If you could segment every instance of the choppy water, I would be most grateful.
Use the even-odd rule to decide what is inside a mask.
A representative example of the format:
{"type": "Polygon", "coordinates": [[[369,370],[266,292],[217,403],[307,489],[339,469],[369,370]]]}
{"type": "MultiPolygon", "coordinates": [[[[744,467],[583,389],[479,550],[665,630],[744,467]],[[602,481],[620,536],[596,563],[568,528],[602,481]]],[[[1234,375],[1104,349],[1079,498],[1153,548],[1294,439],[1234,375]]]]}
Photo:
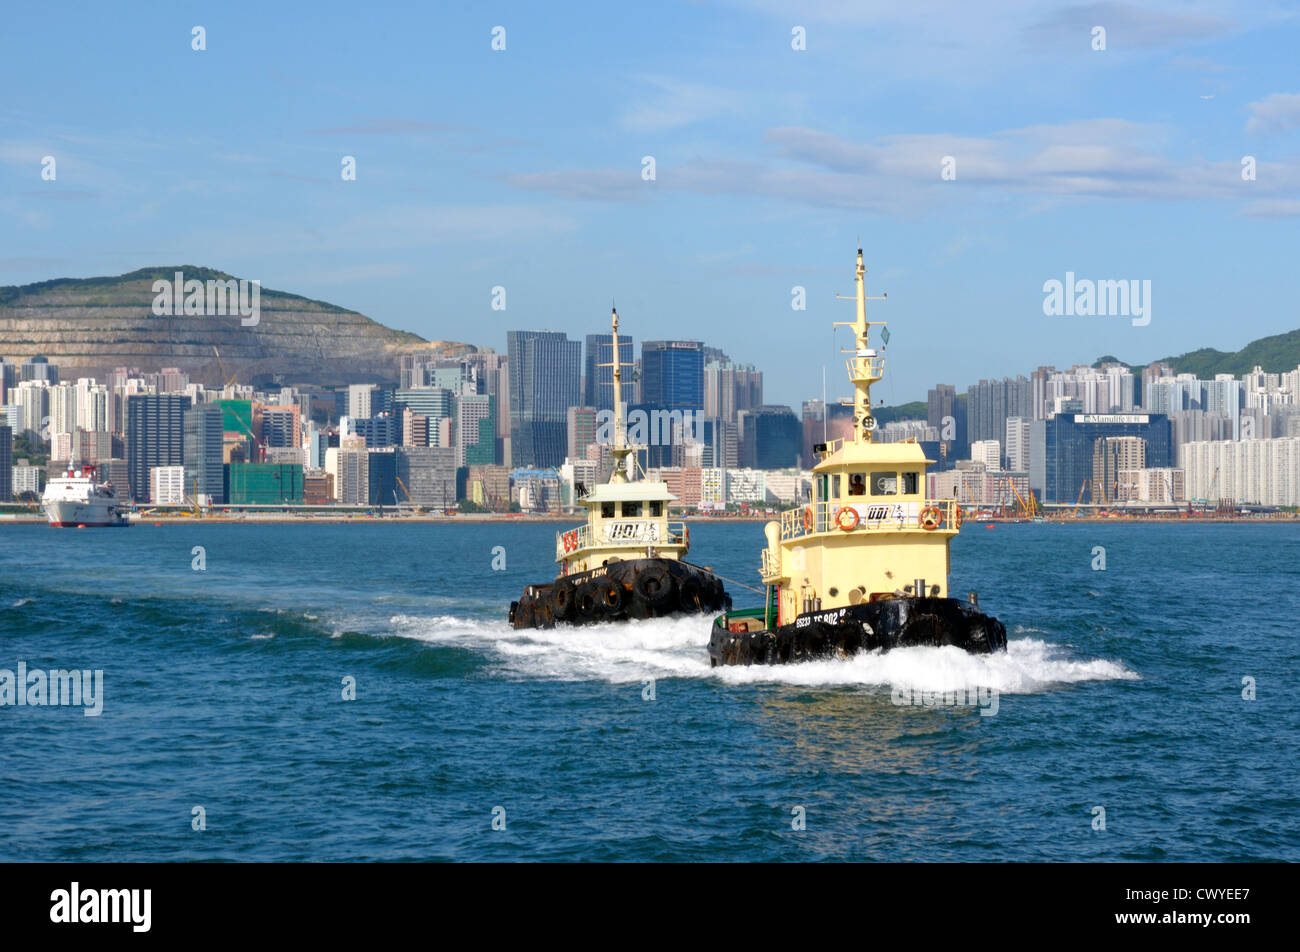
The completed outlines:
{"type": "MultiPolygon", "coordinates": [[[[971,657],[952,649],[917,649],[781,668],[709,669],[707,620],[659,620],[593,629],[514,632],[503,623],[506,607],[526,583],[550,577],[554,527],[539,525],[347,525],[231,526],[203,524],[96,531],[0,527],[0,668],[103,668],[104,713],[94,718],[72,708],[0,707],[0,860],[374,859],[883,860],[1300,860],[1296,625],[1300,529],[1279,526],[969,525],[953,546],[952,591],[979,590],[983,607],[1005,621],[1012,641],[1005,656],[971,657]],[[997,690],[997,714],[982,716],[978,707],[897,706],[895,691],[950,691],[978,686],[997,690]],[[356,678],[356,701],[341,700],[343,678],[356,678]],[[504,546],[507,570],[492,571],[493,547],[504,546]],[[206,571],[193,571],[193,546],[205,547],[206,571]],[[204,807],[207,830],[191,829],[193,807],[204,807]],[[1242,700],[1242,678],[1255,678],[1257,699],[1242,700]],[[506,830],[491,828],[495,807],[504,808],[506,830]],[[1106,830],[1093,830],[1096,806],[1105,807],[1106,830]],[[1105,547],[1106,570],[1095,572],[1096,546],[1105,547]],[[791,828],[799,806],[807,829],[791,828]]],[[[761,525],[698,525],[691,559],[754,584],[761,525]]]]}

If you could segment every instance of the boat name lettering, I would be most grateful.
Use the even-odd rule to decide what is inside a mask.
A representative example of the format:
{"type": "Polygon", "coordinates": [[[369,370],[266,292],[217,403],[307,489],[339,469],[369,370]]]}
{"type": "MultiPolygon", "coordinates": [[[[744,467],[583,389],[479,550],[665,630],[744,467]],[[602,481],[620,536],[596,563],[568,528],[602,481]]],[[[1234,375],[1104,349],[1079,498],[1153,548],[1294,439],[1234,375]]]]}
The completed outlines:
{"type": "Polygon", "coordinates": [[[608,541],[614,542],[629,541],[658,543],[660,539],[659,530],[659,523],[652,521],[633,521],[629,522],[611,522],[606,524],[606,537],[608,541]]]}

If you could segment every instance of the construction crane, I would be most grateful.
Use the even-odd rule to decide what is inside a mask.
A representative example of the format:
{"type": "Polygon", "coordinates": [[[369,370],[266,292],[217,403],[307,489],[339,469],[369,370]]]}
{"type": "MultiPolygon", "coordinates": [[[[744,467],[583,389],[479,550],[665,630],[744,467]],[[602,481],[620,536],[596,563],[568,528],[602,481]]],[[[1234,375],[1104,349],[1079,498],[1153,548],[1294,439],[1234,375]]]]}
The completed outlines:
{"type": "Polygon", "coordinates": [[[1018,490],[1012,480],[1008,477],[1007,482],[1011,489],[1024,516],[1031,518],[1036,514],[1036,497],[1033,496],[1032,489],[1030,492],[1028,501],[1019,494],[1018,490]]]}
{"type": "Polygon", "coordinates": [[[1088,480],[1085,479],[1081,486],[1079,494],[1076,500],[1074,511],[1074,518],[1079,518],[1081,509],[1081,505],[1083,496],[1088,487],[1088,480]]]}
{"type": "Polygon", "coordinates": [[[222,378],[225,380],[224,388],[231,388],[237,384],[237,374],[232,375],[228,375],[217,346],[214,343],[213,350],[218,362],[222,378]]]}
{"type": "MultiPolygon", "coordinates": [[[[400,487],[407,498],[408,505],[410,505],[414,511],[418,513],[423,512],[423,507],[415,506],[409,489],[400,476],[395,476],[396,483],[400,487]]],[[[395,505],[399,511],[401,506],[396,489],[393,490],[395,505]]]]}

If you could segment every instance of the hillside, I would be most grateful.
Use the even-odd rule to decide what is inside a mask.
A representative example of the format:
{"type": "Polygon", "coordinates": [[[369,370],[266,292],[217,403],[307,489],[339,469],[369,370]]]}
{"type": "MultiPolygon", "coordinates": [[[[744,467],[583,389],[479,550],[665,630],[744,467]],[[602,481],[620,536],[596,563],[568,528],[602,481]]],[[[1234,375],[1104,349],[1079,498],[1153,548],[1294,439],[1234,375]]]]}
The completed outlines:
{"type": "MultiPolygon", "coordinates": [[[[1212,379],[1216,374],[1225,373],[1238,377],[1259,365],[1265,372],[1276,373],[1294,371],[1300,364],[1300,329],[1251,341],[1237,352],[1225,352],[1212,348],[1204,348],[1150,362],[1164,362],[1173,367],[1176,373],[1190,373],[1201,379],[1212,379]]],[[[1097,359],[1093,366],[1118,360],[1111,355],[1097,359]]],[[[1128,363],[1132,367],[1144,367],[1144,363],[1128,363]]]]}
{"type": "Polygon", "coordinates": [[[261,288],[258,324],[244,327],[240,316],[158,316],[153,313],[153,282],[183,272],[185,279],[225,281],[234,277],[212,269],[186,265],[143,269],[117,276],[51,280],[28,285],[0,287],[0,354],[15,363],[39,354],[59,365],[61,378],[100,377],[119,366],[137,367],[146,372],[177,366],[195,380],[217,386],[232,374],[241,383],[269,384],[274,381],[331,385],[370,380],[397,380],[400,354],[422,351],[456,354],[475,351],[471,345],[425,341],[414,334],[393,330],[355,311],[289,293],[261,288]]]}

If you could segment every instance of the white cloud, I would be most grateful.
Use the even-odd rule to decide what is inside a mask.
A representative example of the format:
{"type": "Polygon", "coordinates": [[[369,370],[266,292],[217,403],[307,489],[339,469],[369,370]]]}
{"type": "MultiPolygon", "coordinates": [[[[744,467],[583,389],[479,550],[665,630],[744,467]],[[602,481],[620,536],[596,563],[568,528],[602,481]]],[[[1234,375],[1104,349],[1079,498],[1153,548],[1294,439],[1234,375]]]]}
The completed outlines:
{"type": "Polygon", "coordinates": [[[718,87],[680,81],[660,76],[642,76],[641,81],[650,88],[644,95],[644,100],[630,105],[620,118],[620,124],[631,132],[655,133],[692,124],[742,109],[744,98],[733,91],[718,87]]]}
{"type": "Polygon", "coordinates": [[[1247,108],[1252,112],[1246,128],[1249,133],[1283,133],[1300,126],[1300,93],[1274,93],[1259,101],[1249,103],[1247,108]]]}

